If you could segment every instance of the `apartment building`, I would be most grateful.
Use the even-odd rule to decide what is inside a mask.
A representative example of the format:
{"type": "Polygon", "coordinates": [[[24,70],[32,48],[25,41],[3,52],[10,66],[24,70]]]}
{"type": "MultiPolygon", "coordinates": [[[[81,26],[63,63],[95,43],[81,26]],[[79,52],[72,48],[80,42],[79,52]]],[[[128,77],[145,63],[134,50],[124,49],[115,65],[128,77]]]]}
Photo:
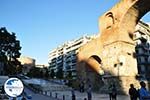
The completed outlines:
{"type": "Polygon", "coordinates": [[[141,79],[146,79],[150,80],[150,26],[147,24],[140,21],[136,27],[136,30],[134,35],[134,39],[136,42],[136,46],[135,48],[137,61],[138,73],[141,79]]]}
{"type": "Polygon", "coordinates": [[[59,46],[51,51],[48,56],[49,70],[51,70],[49,71],[54,70],[55,73],[57,73],[57,71],[61,69],[63,72],[63,77],[66,78],[70,73],[72,77],[72,78],[76,78],[76,65],[78,50],[81,46],[87,43],[93,39],[97,37],[95,35],[91,36],[86,36],[88,35],[84,36],[83,36],[77,39],[69,41],[59,46]]]}

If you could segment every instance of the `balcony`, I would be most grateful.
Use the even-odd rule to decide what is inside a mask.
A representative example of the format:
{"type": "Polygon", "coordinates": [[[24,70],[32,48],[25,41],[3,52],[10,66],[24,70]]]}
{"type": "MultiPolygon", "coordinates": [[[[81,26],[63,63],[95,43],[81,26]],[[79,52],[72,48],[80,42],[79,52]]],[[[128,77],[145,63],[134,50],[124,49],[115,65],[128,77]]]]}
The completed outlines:
{"type": "Polygon", "coordinates": [[[137,62],[139,66],[140,65],[150,65],[150,62],[137,62]]]}
{"type": "Polygon", "coordinates": [[[141,56],[146,57],[150,56],[150,53],[145,53],[147,52],[143,53],[136,53],[135,56],[137,57],[141,56]]]}

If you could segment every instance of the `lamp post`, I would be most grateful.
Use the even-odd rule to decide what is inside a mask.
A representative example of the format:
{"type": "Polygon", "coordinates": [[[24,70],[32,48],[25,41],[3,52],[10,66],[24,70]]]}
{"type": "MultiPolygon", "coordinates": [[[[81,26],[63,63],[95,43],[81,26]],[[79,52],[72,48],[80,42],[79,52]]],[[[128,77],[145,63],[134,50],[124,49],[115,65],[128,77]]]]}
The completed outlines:
{"type": "Polygon", "coordinates": [[[120,73],[120,67],[124,64],[121,62],[117,64],[119,65],[117,66],[118,70],[118,79],[120,75],[119,71],[120,73]]]}
{"type": "Polygon", "coordinates": [[[118,70],[117,75],[119,79],[120,76],[120,67],[123,66],[124,62],[125,64],[125,56],[121,55],[118,57],[118,63],[115,64],[114,67],[117,67],[117,72],[118,70]]]}
{"type": "Polygon", "coordinates": [[[119,79],[120,73],[120,67],[124,64],[121,62],[119,63],[117,63],[113,66],[116,67],[117,67],[117,75],[119,79]]]}

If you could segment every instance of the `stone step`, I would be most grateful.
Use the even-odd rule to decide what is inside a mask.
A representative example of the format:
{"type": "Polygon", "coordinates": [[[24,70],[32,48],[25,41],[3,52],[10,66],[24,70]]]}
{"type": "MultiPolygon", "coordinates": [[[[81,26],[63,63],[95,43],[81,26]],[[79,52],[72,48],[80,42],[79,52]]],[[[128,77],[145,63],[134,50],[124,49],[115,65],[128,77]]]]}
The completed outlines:
{"type": "Polygon", "coordinates": [[[55,85],[57,84],[53,85],[42,86],[44,91],[60,91],[71,90],[71,88],[65,85],[55,85]]]}

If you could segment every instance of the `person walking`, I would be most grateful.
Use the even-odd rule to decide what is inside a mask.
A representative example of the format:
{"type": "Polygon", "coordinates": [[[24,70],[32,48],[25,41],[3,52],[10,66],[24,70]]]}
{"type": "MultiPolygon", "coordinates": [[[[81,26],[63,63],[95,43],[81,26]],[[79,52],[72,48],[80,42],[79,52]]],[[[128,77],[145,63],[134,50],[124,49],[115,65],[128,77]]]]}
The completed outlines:
{"type": "Polygon", "coordinates": [[[112,100],[117,100],[117,90],[115,84],[113,84],[112,87],[112,100]]]}
{"type": "Polygon", "coordinates": [[[109,93],[109,99],[112,100],[112,86],[113,88],[112,84],[108,87],[109,93]]]}
{"type": "Polygon", "coordinates": [[[71,92],[72,96],[72,100],[76,100],[75,91],[73,88],[71,92]]]}
{"type": "Polygon", "coordinates": [[[82,81],[80,85],[80,92],[82,92],[83,94],[84,90],[84,82],[82,81]]]}
{"type": "Polygon", "coordinates": [[[92,88],[90,84],[87,90],[87,96],[88,100],[92,100],[92,88]]]}
{"type": "Polygon", "coordinates": [[[26,100],[26,98],[24,97],[20,100],[26,100]]]}
{"type": "Polygon", "coordinates": [[[130,84],[129,92],[130,98],[130,100],[137,100],[138,96],[138,92],[134,86],[133,84],[130,84]]]}
{"type": "Polygon", "coordinates": [[[141,88],[139,90],[139,97],[140,95],[139,100],[150,100],[150,92],[146,89],[146,85],[144,81],[141,81],[140,84],[141,88]]]}

